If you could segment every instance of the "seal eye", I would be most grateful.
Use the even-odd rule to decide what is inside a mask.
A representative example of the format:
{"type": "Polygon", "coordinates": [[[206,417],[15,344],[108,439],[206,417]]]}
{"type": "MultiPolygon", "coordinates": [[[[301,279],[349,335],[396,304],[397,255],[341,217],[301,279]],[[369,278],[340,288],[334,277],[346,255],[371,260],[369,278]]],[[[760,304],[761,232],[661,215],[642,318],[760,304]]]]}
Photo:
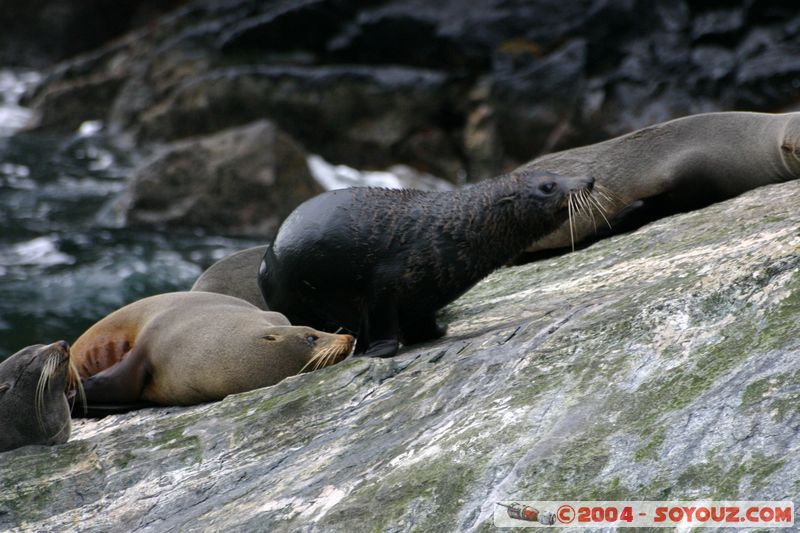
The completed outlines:
{"type": "Polygon", "coordinates": [[[306,337],[306,341],[307,341],[309,345],[314,345],[318,339],[318,336],[311,334],[306,337]]]}
{"type": "Polygon", "coordinates": [[[275,341],[276,339],[276,337],[272,335],[267,335],[262,338],[268,341],[275,341]]]}
{"type": "Polygon", "coordinates": [[[545,194],[551,194],[555,191],[556,187],[556,183],[552,181],[548,181],[540,185],[539,188],[540,192],[544,193],[545,194]]]}

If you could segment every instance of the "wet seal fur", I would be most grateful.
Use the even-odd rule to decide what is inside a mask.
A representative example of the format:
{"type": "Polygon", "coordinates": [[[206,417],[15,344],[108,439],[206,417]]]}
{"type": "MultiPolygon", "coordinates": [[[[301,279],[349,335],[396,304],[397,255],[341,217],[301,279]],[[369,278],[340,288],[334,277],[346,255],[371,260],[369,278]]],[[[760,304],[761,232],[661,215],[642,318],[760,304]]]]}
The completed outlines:
{"type": "Polygon", "coordinates": [[[263,310],[268,310],[257,282],[257,276],[260,262],[266,251],[266,246],[258,246],[236,252],[221,259],[213,264],[200,275],[192,287],[190,291],[203,291],[230,295],[244,300],[263,310]]]}
{"type": "Polygon", "coordinates": [[[267,249],[257,278],[268,307],[286,314],[290,320],[326,331],[346,330],[357,333],[356,354],[384,357],[396,355],[400,342],[411,344],[441,337],[446,331],[436,323],[435,313],[497,268],[507,263],[536,239],[556,229],[567,217],[567,200],[577,192],[590,190],[594,180],[589,177],[568,177],[540,171],[523,171],[481,182],[456,191],[440,192],[367,188],[354,188],[326,192],[301,204],[282,224],[273,245],[267,249]]]}
{"type": "MultiPolygon", "coordinates": [[[[761,186],[800,178],[800,113],[777,114],[744,112],[721,112],[693,115],[653,125],[607,141],[542,156],[520,167],[516,172],[538,170],[577,175],[590,174],[598,180],[593,194],[603,206],[604,215],[611,220],[612,232],[628,231],[658,218],[707,206],[761,186]]],[[[556,231],[536,241],[527,251],[531,252],[569,247],[572,239],[569,225],[564,224],[556,231]]],[[[604,223],[597,224],[588,216],[576,217],[572,231],[575,241],[591,238],[604,223]]]]}
{"type": "Polygon", "coordinates": [[[64,340],[48,345],[35,345],[24,348],[7,359],[0,364],[0,429],[0,452],[31,444],[50,445],[66,443],[71,432],[70,408],[66,394],[69,371],[69,346],[64,340]]]}
{"type": "Polygon", "coordinates": [[[140,300],[115,311],[88,329],[72,346],[72,359],[82,379],[87,401],[93,412],[123,410],[148,404],[187,405],[219,400],[228,395],[271,385],[305,370],[331,365],[344,359],[352,351],[352,336],[328,334],[304,326],[294,326],[280,313],[263,311],[238,298],[206,292],[178,292],[158,295],[140,300]]]}

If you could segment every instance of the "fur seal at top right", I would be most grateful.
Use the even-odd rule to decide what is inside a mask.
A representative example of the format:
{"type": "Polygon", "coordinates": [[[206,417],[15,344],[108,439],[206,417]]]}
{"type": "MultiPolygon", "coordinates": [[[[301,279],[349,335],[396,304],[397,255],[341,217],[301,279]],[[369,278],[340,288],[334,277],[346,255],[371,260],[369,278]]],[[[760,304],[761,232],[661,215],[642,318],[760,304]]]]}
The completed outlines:
{"type": "Polygon", "coordinates": [[[614,233],[635,229],[658,218],[703,207],[735,196],[756,187],[800,178],[800,112],[779,114],[747,112],[717,112],[684,117],[657,124],[599,143],[545,155],[537,158],[515,170],[540,170],[573,175],[589,174],[596,178],[594,197],[596,220],[586,215],[577,218],[572,229],[566,223],[554,232],[536,241],[527,251],[539,253],[553,249],[569,247],[571,242],[590,240],[604,223],[602,215],[610,221],[614,233]]]}

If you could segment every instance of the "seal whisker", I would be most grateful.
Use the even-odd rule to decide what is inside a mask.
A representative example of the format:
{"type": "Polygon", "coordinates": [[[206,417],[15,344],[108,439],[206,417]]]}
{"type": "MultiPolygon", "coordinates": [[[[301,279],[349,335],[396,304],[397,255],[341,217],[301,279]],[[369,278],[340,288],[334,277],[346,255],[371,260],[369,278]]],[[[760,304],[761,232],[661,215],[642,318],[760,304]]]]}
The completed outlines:
{"type": "Polygon", "coordinates": [[[624,202],[620,195],[612,189],[606,186],[601,183],[596,183],[594,189],[594,190],[605,197],[614,204],[617,203],[624,204],[624,202]]]}
{"type": "Polygon", "coordinates": [[[88,404],[84,388],[80,376],[79,371],[70,358],[69,363],[68,376],[69,389],[76,391],[76,395],[73,399],[73,402],[70,409],[73,410],[76,399],[80,399],[84,414],[88,414],[88,404]]]}
{"type": "Polygon", "coordinates": [[[613,203],[608,197],[598,193],[597,195],[591,194],[590,196],[592,201],[604,212],[609,212],[610,210],[606,204],[607,203],[613,205],[613,203]]]}
{"type": "Polygon", "coordinates": [[[53,352],[48,355],[40,373],[35,390],[34,404],[35,408],[35,415],[40,428],[44,433],[46,430],[43,417],[44,409],[44,399],[45,389],[48,388],[53,373],[57,365],[57,359],[59,355],[57,352],[53,352]]]}
{"type": "Polygon", "coordinates": [[[327,348],[321,351],[320,351],[318,355],[315,359],[315,364],[313,370],[317,370],[323,367],[324,360],[328,353],[327,348]]]}
{"type": "Polygon", "coordinates": [[[571,242],[572,250],[574,253],[575,249],[574,229],[573,220],[573,196],[570,194],[568,197],[567,208],[568,206],[568,215],[570,230],[571,242]]]}
{"type": "Polygon", "coordinates": [[[608,226],[609,228],[613,229],[611,224],[605,214],[605,208],[597,199],[590,196],[590,200],[595,204],[599,213],[604,220],[608,226]]]}
{"type": "Polygon", "coordinates": [[[324,367],[330,366],[334,364],[335,364],[336,360],[337,354],[338,353],[335,346],[332,346],[328,356],[326,356],[324,367]]]}
{"type": "Polygon", "coordinates": [[[44,390],[49,377],[49,369],[51,356],[48,356],[40,372],[35,391],[35,395],[34,402],[36,419],[43,433],[45,430],[44,424],[42,416],[44,401],[44,390]]]}
{"type": "Polygon", "coordinates": [[[332,362],[335,358],[337,353],[336,346],[332,345],[329,348],[326,354],[325,358],[321,367],[324,368],[328,366],[331,366],[332,362]]]}
{"type": "Polygon", "coordinates": [[[318,367],[319,369],[327,367],[329,358],[334,351],[334,346],[328,346],[323,350],[318,367]]]}
{"type": "Polygon", "coordinates": [[[610,213],[614,211],[613,207],[618,204],[614,200],[607,196],[603,195],[599,195],[595,199],[603,206],[603,210],[610,213]]]}
{"type": "Polygon", "coordinates": [[[330,365],[336,364],[342,360],[342,356],[345,350],[346,346],[340,342],[336,342],[332,347],[330,361],[330,365]]]}
{"type": "MultiPolygon", "coordinates": [[[[320,356],[322,352],[318,352],[312,355],[312,356],[300,370],[298,373],[301,373],[305,371],[307,367],[308,367],[314,363],[316,363],[320,356]]],[[[316,364],[312,370],[317,370],[316,364]]]]}
{"type": "Polygon", "coordinates": [[[588,214],[596,232],[596,221],[593,213],[593,209],[592,205],[588,201],[589,192],[584,189],[580,191],[576,196],[576,200],[580,209],[579,215],[584,215],[588,214]]]}
{"type": "Polygon", "coordinates": [[[349,353],[351,346],[350,342],[337,341],[329,347],[322,368],[334,365],[341,361],[349,353]]]}
{"type": "Polygon", "coordinates": [[[595,232],[597,232],[597,226],[596,219],[594,215],[594,210],[591,195],[588,191],[582,191],[586,205],[586,209],[588,212],[592,222],[593,227],[595,232]]]}

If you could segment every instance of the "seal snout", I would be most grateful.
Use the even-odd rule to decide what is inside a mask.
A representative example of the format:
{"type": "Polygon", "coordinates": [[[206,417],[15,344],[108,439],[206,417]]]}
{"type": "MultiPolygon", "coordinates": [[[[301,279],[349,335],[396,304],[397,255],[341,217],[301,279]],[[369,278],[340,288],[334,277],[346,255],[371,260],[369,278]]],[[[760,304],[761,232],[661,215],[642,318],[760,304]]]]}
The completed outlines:
{"type": "Polygon", "coordinates": [[[583,191],[591,192],[593,190],[595,183],[595,178],[591,176],[562,176],[557,180],[563,192],[566,196],[579,194],[583,191]]]}
{"type": "Polygon", "coordinates": [[[574,194],[578,193],[583,190],[592,191],[595,183],[595,178],[591,176],[581,176],[575,177],[568,178],[567,189],[569,193],[574,194]]]}
{"type": "Polygon", "coordinates": [[[60,340],[51,344],[48,348],[50,348],[51,357],[56,354],[61,356],[59,363],[62,363],[68,360],[70,355],[70,344],[66,341],[60,340]]]}
{"type": "Polygon", "coordinates": [[[788,155],[792,156],[796,158],[800,158],[800,145],[796,145],[796,144],[788,141],[784,141],[781,146],[781,150],[788,155]]]}

